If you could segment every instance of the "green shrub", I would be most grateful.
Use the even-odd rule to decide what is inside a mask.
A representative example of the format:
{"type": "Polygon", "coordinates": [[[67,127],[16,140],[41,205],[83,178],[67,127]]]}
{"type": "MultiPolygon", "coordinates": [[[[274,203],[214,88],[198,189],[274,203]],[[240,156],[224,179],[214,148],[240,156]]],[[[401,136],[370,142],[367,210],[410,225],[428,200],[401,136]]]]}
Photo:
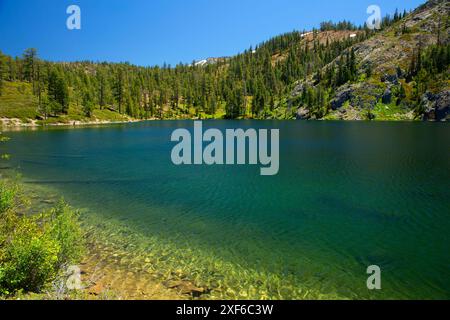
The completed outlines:
{"type": "Polygon", "coordinates": [[[39,232],[37,232],[35,222],[21,220],[23,225],[21,229],[7,246],[5,252],[0,268],[0,293],[7,294],[11,294],[19,290],[35,292],[39,292],[48,282],[56,276],[57,270],[56,266],[60,249],[58,242],[39,232]]]}
{"type": "Polygon", "coordinates": [[[18,192],[18,187],[15,185],[9,185],[3,181],[0,181],[0,214],[2,214],[9,210],[15,206],[18,192]]]}
{"type": "Polygon", "coordinates": [[[53,209],[39,215],[28,217],[17,214],[18,192],[18,186],[0,182],[0,295],[10,295],[20,291],[29,292],[39,292],[48,284],[54,280],[60,270],[80,258],[83,252],[82,233],[78,214],[62,201],[53,209]]]}
{"type": "Polygon", "coordinates": [[[65,264],[69,264],[78,260],[82,255],[84,246],[82,241],[83,237],[79,221],[79,213],[70,208],[62,199],[57,206],[45,215],[49,218],[48,226],[46,231],[51,238],[57,241],[60,247],[58,255],[58,266],[61,267],[65,264]]]}

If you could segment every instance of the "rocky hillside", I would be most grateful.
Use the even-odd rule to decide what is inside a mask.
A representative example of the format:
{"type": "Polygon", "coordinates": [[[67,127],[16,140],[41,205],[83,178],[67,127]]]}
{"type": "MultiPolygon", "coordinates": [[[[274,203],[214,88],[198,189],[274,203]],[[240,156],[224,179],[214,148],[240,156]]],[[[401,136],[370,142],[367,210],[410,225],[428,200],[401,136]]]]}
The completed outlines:
{"type": "MultiPolygon", "coordinates": [[[[354,120],[374,119],[389,120],[410,120],[420,118],[427,120],[450,120],[449,44],[450,24],[449,18],[450,2],[445,0],[431,0],[391,26],[360,43],[354,45],[328,65],[322,69],[322,74],[326,74],[330,70],[339,69],[339,63],[345,59],[345,55],[350,51],[355,55],[357,66],[355,79],[334,88],[326,114],[317,116],[312,108],[302,101],[298,107],[297,118],[302,119],[312,119],[316,118],[354,120]],[[430,66],[436,55],[444,66],[430,66]]],[[[294,104],[306,87],[316,88],[324,84],[315,75],[298,82],[292,93],[292,100],[294,104]]]]}

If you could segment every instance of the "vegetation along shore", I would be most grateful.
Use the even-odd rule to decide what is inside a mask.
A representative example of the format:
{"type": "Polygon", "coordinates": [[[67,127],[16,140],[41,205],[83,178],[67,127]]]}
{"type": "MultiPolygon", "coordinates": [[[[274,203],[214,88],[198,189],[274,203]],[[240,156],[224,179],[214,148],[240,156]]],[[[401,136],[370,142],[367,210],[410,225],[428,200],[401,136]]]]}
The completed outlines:
{"type": "Polygon", "coordinates": [[[110,244],[101,228],[95,228],[82,218],[80,212],[70,207],[62,200],[58,200],[56,196],[25,185],[15,178],[6,178],[3,174],[0,186],[0,297],[8,299],[94,299],[188,299],[205,291],[186,281],[179,281],[172,284],[163,282],[145,270],[145,261],[136,261],[133,269],[127,262],[127,268],[121,268],[121,259],[125,263],[125,256],[119,246],[110,244]],[[67,285],[73,281],[73,286],[67,285]]]}

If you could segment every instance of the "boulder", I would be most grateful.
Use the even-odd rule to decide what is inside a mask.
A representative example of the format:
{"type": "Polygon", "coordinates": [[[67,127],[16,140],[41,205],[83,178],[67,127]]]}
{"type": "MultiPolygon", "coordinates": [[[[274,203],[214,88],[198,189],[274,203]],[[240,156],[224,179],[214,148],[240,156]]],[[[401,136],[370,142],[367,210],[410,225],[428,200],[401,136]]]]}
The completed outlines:
{"type": "Polygon", "coordinates": [[[385,104],[390,104],[392,100],[392,93],[390,89],[386,89],[383,94],[382,97],[382,103],[385,104]]]}
{"type": "Polygon", "coordinates": [[[381,77],[381,82],[395,84],[393,85],[398,85],[399,83],[399,78],[397,74],[392,74],[394,75],[388,74],[386,74],[381,77]]]}
{"type": "Polygon", "coordinates": [[[296,97],[300,95],[301,95],[304,89],[304,84],[301,82],[300,82],[296,84],[292,92],[291,91],[291,95],[292,97],[296,97]]]}
{"type": "Polygon", "coordinates": [[[299,108],[296,114],[297,121],[298,120],[309,120],[311,118],[310,113],[308,109],[304,107],[300,107],[302,108],[299,108]]]}
{"type": "Polygon", "coordinates": [[[446,91],[438,95],[436,102],[436,117],[438,121],[450,121],[450,91],[446,91]]]}
{"type": "Polygon", "coordinates": [[[334,98],[331,102],[331,108],[334,110],[340,109],[345,103],[346,102],[352,99],[353,95],[353,89],[351,86],[345,85],[339,89],[334,98]]]}
{"type": "Polygon", "coordinates": [[[437,94],[433,94],[429,92],[426,93],[422,96],[421,103],[424,108],[424,112],[423,119],[425,121],[450,121],[450,90],[446,90],[437,94]]]}

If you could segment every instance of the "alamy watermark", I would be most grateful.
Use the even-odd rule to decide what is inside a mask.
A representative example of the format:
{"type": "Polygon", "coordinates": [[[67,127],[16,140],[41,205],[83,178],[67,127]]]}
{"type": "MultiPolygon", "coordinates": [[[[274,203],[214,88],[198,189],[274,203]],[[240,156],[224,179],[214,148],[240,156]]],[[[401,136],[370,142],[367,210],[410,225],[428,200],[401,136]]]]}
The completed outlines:
{"type": "Polygon", "coordinates": [[[79,290],[83,289],[81,278],[81,269],[77,266],[69,266],[67,269],[66,274],[67,278],[66,283],[66,287],[70,290],[79,290]]]}
{"type": "Polygon", "coordinates": [[[194,121],[194,136],[192,137],[191,132],[186,129],[177,129],[171,134],[171,142],[178,142],[172,150],[171,157],[173,164],[178,165],[236,165],[242,165],[246,164],[253,165],[261,164],[260,174],[264,176],[272,176],[278,174],[280,161],[279,156],[279,129],[248,129],[244,131],[243,129],[226,129],[225,136],[220,129],[209,129],[203,132],[203,125],[202,121],[194,121]]]}
{"type": "Polygon", "coordinates": [[[372,265],[367,268],[367,274],[371,275],[367,278],[367,288],[370,290],[381,290],[381,268],[376,265],[372,265]]]}
{"type": "MultiPolygon", "coordinates": [[[[71,5],[67,7],[66,12],[69,16],[66,21],[66,26],[68,30],[81,30],[81,8],[77,5],[71,5]]],[[[366,22],[367,27],[371,30],[377,30],[381,29],[382,18],[381,14],[381,10],[380,6],[376,5],[370,5],[366,11],[368,15],[370,15],[366,22]]]]}
{"type": "Polygon", "coordinates": [[[370,15],[366,22],[368,29],[373,30],[377,30],[381,29],[382,18],[381,13],[381,8],[377,5],[370,5],[367,9],[367,14],[369,14],[370,15]]]}
{"type": "Polygon", "coordinates": [[[71,5],[67,8],[66,12],[69,16],[66,21],[66,25],[68,30],[80,30],[81,28],[81,8],[77,5],[71,5]]]}

